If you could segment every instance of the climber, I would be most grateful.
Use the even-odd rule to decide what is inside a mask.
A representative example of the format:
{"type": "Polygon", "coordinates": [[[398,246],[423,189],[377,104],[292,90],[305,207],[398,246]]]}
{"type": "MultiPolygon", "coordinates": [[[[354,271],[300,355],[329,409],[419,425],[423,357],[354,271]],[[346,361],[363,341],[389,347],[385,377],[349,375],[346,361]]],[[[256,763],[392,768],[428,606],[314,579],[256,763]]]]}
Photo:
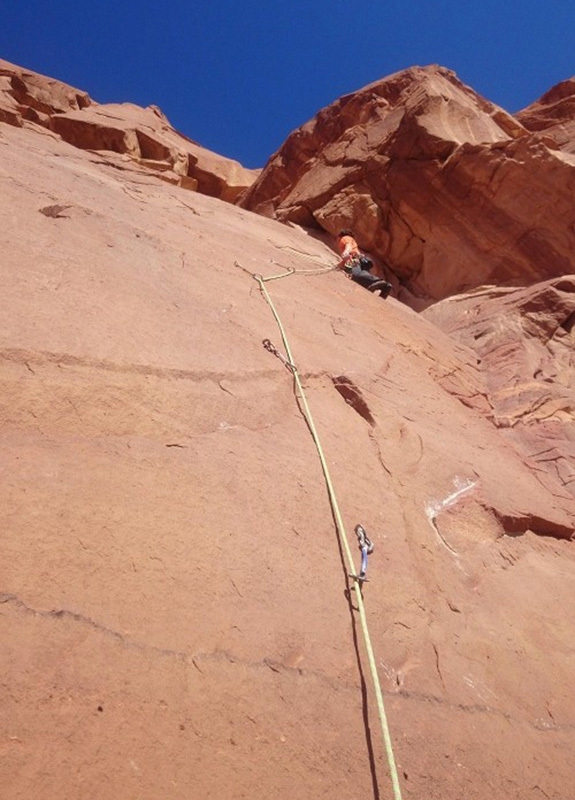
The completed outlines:
{"type": "Polygon", "coordinates": [[[351,279],[373,292],[380,290],[380,296],[384,299],[388,296],[392,288],[392,284],[384,280],[371,275],[370,271],[373,266],[373,262],[361,252],[351,230],[343,228],[337,236],[337,242],[341,257],[338,267],[344,270],[351,279]]]}

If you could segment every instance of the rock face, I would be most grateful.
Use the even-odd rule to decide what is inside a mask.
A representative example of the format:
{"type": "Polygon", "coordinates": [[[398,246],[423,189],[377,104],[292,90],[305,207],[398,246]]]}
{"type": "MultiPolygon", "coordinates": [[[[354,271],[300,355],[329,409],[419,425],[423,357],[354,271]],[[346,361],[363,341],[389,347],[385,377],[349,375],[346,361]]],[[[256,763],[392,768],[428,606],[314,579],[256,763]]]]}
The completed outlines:
{"type": "Polygon", "coordinates": [[[353,228],[362,247],[381,259],[384,274],[399,278],[401,298],[410,301],[410,293],[424,301],[437,300],[482,284],[523,285],[572,272],[575,235],[572,224],[575,183],[575,162],[570,154],[551,150],[552,140],[529,132],[516,119],[463,85],[452,72],[440,67],[411,68],[347,96],[319,112],[315,118],[291,134],[241,201],[245,208],[334,233],[343,226],[353,228]]]}
{"type": "MultiPolygon", "coordinates": [[[[0,622],[3,738],[0,783],[5,800],[249,798],[390,797],[389,778],[367,668],[318,457],[294,395],[292,371],[261,344],[268,337],[283,353],[277,322],[250,273],[286,276],[266,284],[285,328],[323,447],[347,530],[361,521],[375,544],[363,593],[405,800],[516,800],[571,797],[574,774],[568,754],[575,729],[575,558],[572,459],[574,279],[552,279],[527,289],[494,288],[443,302],[419,315],[393,298],[383,301],[325,267],[334,261],[333,251],[309,233],[176,185],[131,156],[78,148],[35,122],[0,123],[0,234],[3,311],[0,326],[0,519],[4,549],[0,565],[0,622]]],[[[61,110],[72,119],[103,107],[61,110]]]]}
{"type": "Polygon", "coordinates": [[[476,352],[486,383],[488,399],[492,408],[491,418],[529,462],[541,481],[560,496],[575,498],[575,332],[575,276],[567,276],[520,290],[494,288],[451,298],[427,309],[423,315],[452,336],[476,352]]]}
{"type": "Polygon", "coordinates": [[[21,127],[29,123],[35,123],[49,128],[52,115],[87,108],[92,102],[88,94],[61,82],[24,69],[0,59],[0,121],[21,127]]]}
{"type": "Polygon", "coordinates": [[[200,146],[174,130],[161,110],[154,106],[144,108],[131,104],[97,104],[85,93],[61,83],[0,60],[0,120],[16,126],[35,124],[43,126],[56,133],[65,141],[79,148],[120,154],[162,174],[163,178],[186,188],[231,202],[252,183],[259,171],[246,169],[237,162],[218,155],[200,146]]]}
{"type": "Polygon", "coordinates": [[[575,155],[575,77],[557,84],[537,101],[516,115],[521,124],[529,131],[544,133],[548,137],[554,141],[556,146],[564,152],[575,155]]]}

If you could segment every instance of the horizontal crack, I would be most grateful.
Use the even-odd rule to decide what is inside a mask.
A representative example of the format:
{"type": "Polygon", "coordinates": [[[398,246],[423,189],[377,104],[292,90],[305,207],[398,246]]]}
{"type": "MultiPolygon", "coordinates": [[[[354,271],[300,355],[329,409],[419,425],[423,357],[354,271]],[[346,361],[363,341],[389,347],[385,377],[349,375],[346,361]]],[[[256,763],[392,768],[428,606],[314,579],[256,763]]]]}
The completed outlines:
{"type": "Polygon", "coordinates": [[[410,700],[438,705],[469,714],[476,713],[500,717],[510,722],[525,724],[537,731],[550,732],[566,730],[575,730],[575,722],[560,724],[544,722],[538,719],[533,722],[526,720],[520,720],[505,712],[487,705],[477,704],[452,703],[447,700],[435,695],[430,695],[404,690],[400,690],[389,695],[395,695],[410,700]]]}
{"type": "Polygon", "coordinates": [[[37,352],[15,349],[0,350],[0,360],[24,365],[31,371],[30,364],[38,366],[47,365],[79,367],[88,367],[116,373],[138,374],[166,379],[187,380],[207,380],[220,381],[231,377],[241,380],[249,380],[276,375],[277,370],[258,370],[247,373],[243,372],[213,372],[206,370],[188,370],[147,365],[129,364],[125,365],[103,360],[85,358],[63,353],[55,353],[44,351],[37,352]]]}
{"type": "MultiPolygon", "coordinates": [[[[13,593],[0,593],[0,605],[9,604],[20,613],[37,618],[58,620],[67,619],[95,630],[125,647],[144,652],[150,652],[192,665],[203,674],[200,664],[204,662],[222,662],[270,672],[304,678],[315,678],[338,691],[357,691],[358,685],[344,682],[338,678],[331,678],[321,672],[285,666],[281,663],[267,657],[260,661],[249,661],[238,657],[226,650],[220,650],[210,653],[189,654],[185,652],[143,644],[101,624],[82,614],[63,609],[45,611],[32,608],[13,593]]],[[[476,713],[500,717],[519,724],[526,724],[535,730],[549,732],[575,729],[575,723],[560,724],[537,721],[519,720],[505,712],[490,706],[474,704],[453,703],[443,697],[403,690],[382,693],[389,698],[395,697],[413,701],[437,705],[468,714],[476,713]]]]}
{"type": "Polygon", "coordinates": [[[142,644],[128,638],[119,632],[109,628],[82,614],[64,609],[52,610],[40,610],[30,607],[17,596],[9,593],[0,593],[0,604],[8,604],[14,607],[21,613],[31,616],[46,619],[67,619],[91,628],[125,646],[131,648],[143,651],[150,651],[158,654],[183,660],[187,660],[189,656],[183,652],[142,644]]]}
{"type": "MultiPolygon", "coordinates": [[[[226,650],[219,650],[207,653],[201,652],[193,654],[181,651],[144,644],[129,638],[123,634],[96,621],[85,615],[65,609],[49,610],[40,610],[31,607],[15,594],[0,592],[0,605],[7,604],[16,609],[18,613],[37,618],[57,620],[66,619],[77,623],[98,632],[106,637],[127,648],[171,658],[177,661],[192,664],[201,672],[198,662],[222,662],[230,664],[239,664],[247,668],[262,670],[308,678],[313,677],[336,689],[342,689],[341,679],[331,678],[322,672],[290,667],[267,657],[259,661],[251,661],[241,658],[226,650]]],[[[349,691],[356,691],[359,685],[348,683],[342,687],[349,691]]]]}

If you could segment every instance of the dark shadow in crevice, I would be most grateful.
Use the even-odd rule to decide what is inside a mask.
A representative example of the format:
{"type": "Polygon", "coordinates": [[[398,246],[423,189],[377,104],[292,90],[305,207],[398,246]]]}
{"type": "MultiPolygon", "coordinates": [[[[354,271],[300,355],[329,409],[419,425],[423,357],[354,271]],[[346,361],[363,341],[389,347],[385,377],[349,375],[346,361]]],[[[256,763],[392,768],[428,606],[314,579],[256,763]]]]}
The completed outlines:
{"type": "Polygon", "coordinates": [[[573,541],[575,534],[573,527],[541,518],[541,517],[529,515],[523,516],[514,516],[502,513],[493,508],[493,515],[501,525],[505,535],[512,537],[519,537],[525,534],[529,531],[539,536],[554,538],[560,540],[569,540],[573,541]]]}
{"type": "Polygon", "coordinates": [[[559,326],[569,333],[572,331],[575,325],[575,312],[573,312],[559,326]]]}
{"type": "Polygon", "coordinates": [[[343,398],[347,404],[351,406],[370,426],[375,427],[375,421],[371,413],[367,403],[358,387],[348,378],[344,375],[332,377],[332,381],[336,389],[343,398]]]}

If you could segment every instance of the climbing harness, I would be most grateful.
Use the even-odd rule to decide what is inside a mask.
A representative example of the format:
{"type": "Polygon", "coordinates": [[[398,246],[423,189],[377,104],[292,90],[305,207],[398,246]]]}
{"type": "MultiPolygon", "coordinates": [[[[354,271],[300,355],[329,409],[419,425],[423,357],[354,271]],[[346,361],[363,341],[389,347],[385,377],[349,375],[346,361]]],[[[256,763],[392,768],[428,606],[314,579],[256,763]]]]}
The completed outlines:
{"type": "Polygon", "coordinates": [[[344,273],[351,278],[352,272],[354,267],[361,267],[358,255],[353,257],[348,259],[345,264],[343,268],[344,273]]]}
{"type": "Polygon", "coordinates": [[[368,561],[368,556],[373,552],[374,546],[370,539],[369,539],[365,530],[361,524],[357,524],[355,528],[355,532],[357,536],[359,544],[359,548],[361,553],[361,567],[359,575],[349,573],[349,576],[355,580],[361,582],[368,582],[366,576],[368,561]]]}
{"type": "MultiPolygon", "coordinates": [[[[402,800],[397,767],[381,689],[377,667],[369,630],[362,592],[362,586],[365,581],[365,571],[367,567],[367,556],[373,547],[361,525],[356,528],[362,554],[362,563],[359,575],[356,577],[353,558],[327,463],[297,367],[294,361],[285,329],[265,284],[270,281],[298,273],[290,267],[287,272],[269,277],[251,273],[236,261],[237,266],[252,276],[258,283],[261,293],[269,306],[279,328],[286,355],[280,358],[293,373],[296,397],[315,444],[322,468],[337,531],[348,566],[349,574],[355,578],[353,584],[363,637],[372,679],[376,702],[393,790],[394,800],[402,800]],[[361,540],[357,528],[361,531],[361,540]]],[[[268,339],[263,341],[264,347],[278,357],[281,355],[268,339]]]]}

